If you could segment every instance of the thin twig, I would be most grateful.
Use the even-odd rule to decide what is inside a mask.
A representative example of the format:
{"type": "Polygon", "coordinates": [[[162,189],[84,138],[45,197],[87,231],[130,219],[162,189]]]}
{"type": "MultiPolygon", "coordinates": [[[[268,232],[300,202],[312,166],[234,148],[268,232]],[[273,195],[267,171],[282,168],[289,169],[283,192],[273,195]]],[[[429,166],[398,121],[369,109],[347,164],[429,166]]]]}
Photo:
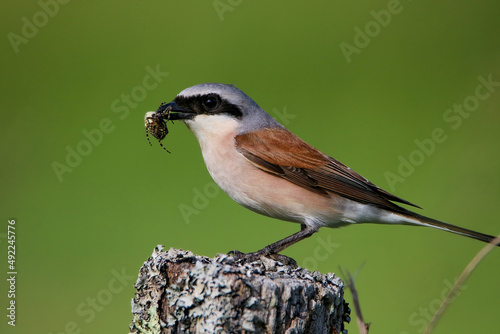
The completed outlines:
{"type": "Polygon", "coordinates": [[[345,275],[341,267],[340,269],[342,275],[347,278],[347,287],[351,292],[356,313],[357,317],[357,323],[361,334],[368,334],[370,323],[365,323],[362,313],[359,298],[355,285],[354,280],[358,273],[361,268],[358,269],[353,277],[348,270],[345,275]]]}
{"type": "Polygon", "coordinates": [[[482,259],[497,246],[500,242],[500,235],[499,235],[479,251],[466,267],[461,274],[446,297],[441,304],[439,308],[436,312],[425,330],[424,334],[430,334],[448,307],[451,301],[455,296],[457,292],[462,286],[466,280],[482,259]]]}

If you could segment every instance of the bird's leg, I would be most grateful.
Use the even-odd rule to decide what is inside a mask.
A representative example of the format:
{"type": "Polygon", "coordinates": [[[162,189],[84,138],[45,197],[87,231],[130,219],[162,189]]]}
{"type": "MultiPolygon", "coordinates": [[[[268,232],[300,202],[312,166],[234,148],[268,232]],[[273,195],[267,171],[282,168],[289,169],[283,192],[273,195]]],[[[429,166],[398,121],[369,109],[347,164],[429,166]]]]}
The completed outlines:
{"type": "Polygon", "coordinates": [[[301,231],[295,233],[285,238],[267,246],[260,250],[252,253],[243,253],[236,250],[229,253],[238,261],[242,260],[244,262],[250,261],[254,261],[258,259],[263,256],[269,257],[273,258],[277,260],[281,260],[281,257],[285,257],[285,256],[277,254],[286,248],[304,239],[309,237],[316,232],[317,232],[318,228],[316,227],[311,227],[301,223],[301,231]]]}

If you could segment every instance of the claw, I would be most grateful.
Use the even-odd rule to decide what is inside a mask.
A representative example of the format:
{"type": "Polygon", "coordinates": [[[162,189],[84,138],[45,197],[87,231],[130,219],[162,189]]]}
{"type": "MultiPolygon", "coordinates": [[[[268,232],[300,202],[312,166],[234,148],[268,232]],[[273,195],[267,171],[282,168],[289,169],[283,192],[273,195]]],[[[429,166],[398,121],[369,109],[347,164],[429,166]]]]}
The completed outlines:
{"type": "Polygon", "coordinates": [[[263,257],[265,257],[283,263],[284,265],[288,265],[294,267],[298,267],[297,263],[294,259],[284,255],[279,254],[269,253],[264,250],[259,251],[251,253],[243,253],[237,250],[229,251],[228,255],[232,256],[236,262],[242,264],[254,262],[258,260],[263,257]]]}

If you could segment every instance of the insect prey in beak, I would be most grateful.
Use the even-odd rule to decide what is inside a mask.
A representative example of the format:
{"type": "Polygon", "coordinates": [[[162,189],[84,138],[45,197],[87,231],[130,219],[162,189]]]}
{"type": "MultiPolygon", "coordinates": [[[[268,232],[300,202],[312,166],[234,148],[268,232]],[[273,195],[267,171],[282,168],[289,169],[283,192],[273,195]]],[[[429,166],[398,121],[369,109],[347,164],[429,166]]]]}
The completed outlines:
{"type": "MultiPolygon", "coordinates": [[[[168,130],[166,122],[169,120],[170,115],[171,107],[167,107],[164,111],[151,112],[147,113],[145,118],[146,136],[149,143],[152,147],[152,145],[149,138],[149,134],[153,135],[158,141],[160,145],[163,149],[169,153],[172,153],[166,149],[161,142],[165,138],[169,131],[168,130]]],[[[158,110],[160,110],[164,103],[162,103],[158,110]]]]}

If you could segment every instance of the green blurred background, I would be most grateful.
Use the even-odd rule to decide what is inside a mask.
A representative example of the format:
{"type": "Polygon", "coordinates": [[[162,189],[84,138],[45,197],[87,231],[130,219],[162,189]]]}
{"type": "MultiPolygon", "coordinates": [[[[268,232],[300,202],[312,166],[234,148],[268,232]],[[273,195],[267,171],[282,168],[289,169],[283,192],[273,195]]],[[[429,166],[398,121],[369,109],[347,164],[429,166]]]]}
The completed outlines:
{"type": "MultiPolygon", "coordinates": [[[[213,185],[193,135],[181,124],[169,125],[170,133],[163,143],[173,154],[166,154],[155,141],[152,148],[146,142],[143,115],[185,88],[201,82],[234,83],[300,137],[355,169],[378,185],[425,208],[423,214],[490,234],[500,234],[499,208],[500,194],[499,121],[500,87],[493,87],[489,97],[479,102],[456,129],[442,118],[453,105],[472,101],[480,76],[500,82],[500,26],[498,1],[403,1],[395,8],[390,0],[359,4],[347,2],[231,1],[71,1],[64,3],[49,1],[2,1],[1,86],[1,244],[1,333],[127,333],[137,271],[158,243],[209,256],[235,249],[251,252],[298,230],[298,225],[272,220],[241,208],[213,185]],[[17,326],[7,326],[6,235],[8,218],[17,220],[17,326]],[[401,159],[420,158],[415,140],[428,139],[435,128],[443,129],[447,139],[417,163],[413,171],[391,187],[386,173],[397,173],[401,159]],[[373,12],[394,10],[383,26],[375,21],[373,12]],[[355,46],[363,46],[346,58],[341,49],[341,42],[355,46]],[[68,149],[82,151],[81,161],[74,157],[66,164],[68,149]],[[357,27],[364,32],[367,24],[372,37],[355,39],[357,27]],[[94,134],[94,144],[87,145],[85,133],[94,134]],[[159,72],[155,81],[149,72],[159,72]]],[[[358,273],[356,281],[365,318],[372,323],[371,333],[420,333],[451,284],[482,243],[436,230],[399,226],[361,225],[336,230],[326,229],[283,252],[311,270],[339,273],[339,267],[358,273]]],[[[435,333],[498,332],[500,256],[496,250],[481,264],[443,318],[435,333]]],[[[348,332],[359,333],[353,321],[348,332]]]]}

